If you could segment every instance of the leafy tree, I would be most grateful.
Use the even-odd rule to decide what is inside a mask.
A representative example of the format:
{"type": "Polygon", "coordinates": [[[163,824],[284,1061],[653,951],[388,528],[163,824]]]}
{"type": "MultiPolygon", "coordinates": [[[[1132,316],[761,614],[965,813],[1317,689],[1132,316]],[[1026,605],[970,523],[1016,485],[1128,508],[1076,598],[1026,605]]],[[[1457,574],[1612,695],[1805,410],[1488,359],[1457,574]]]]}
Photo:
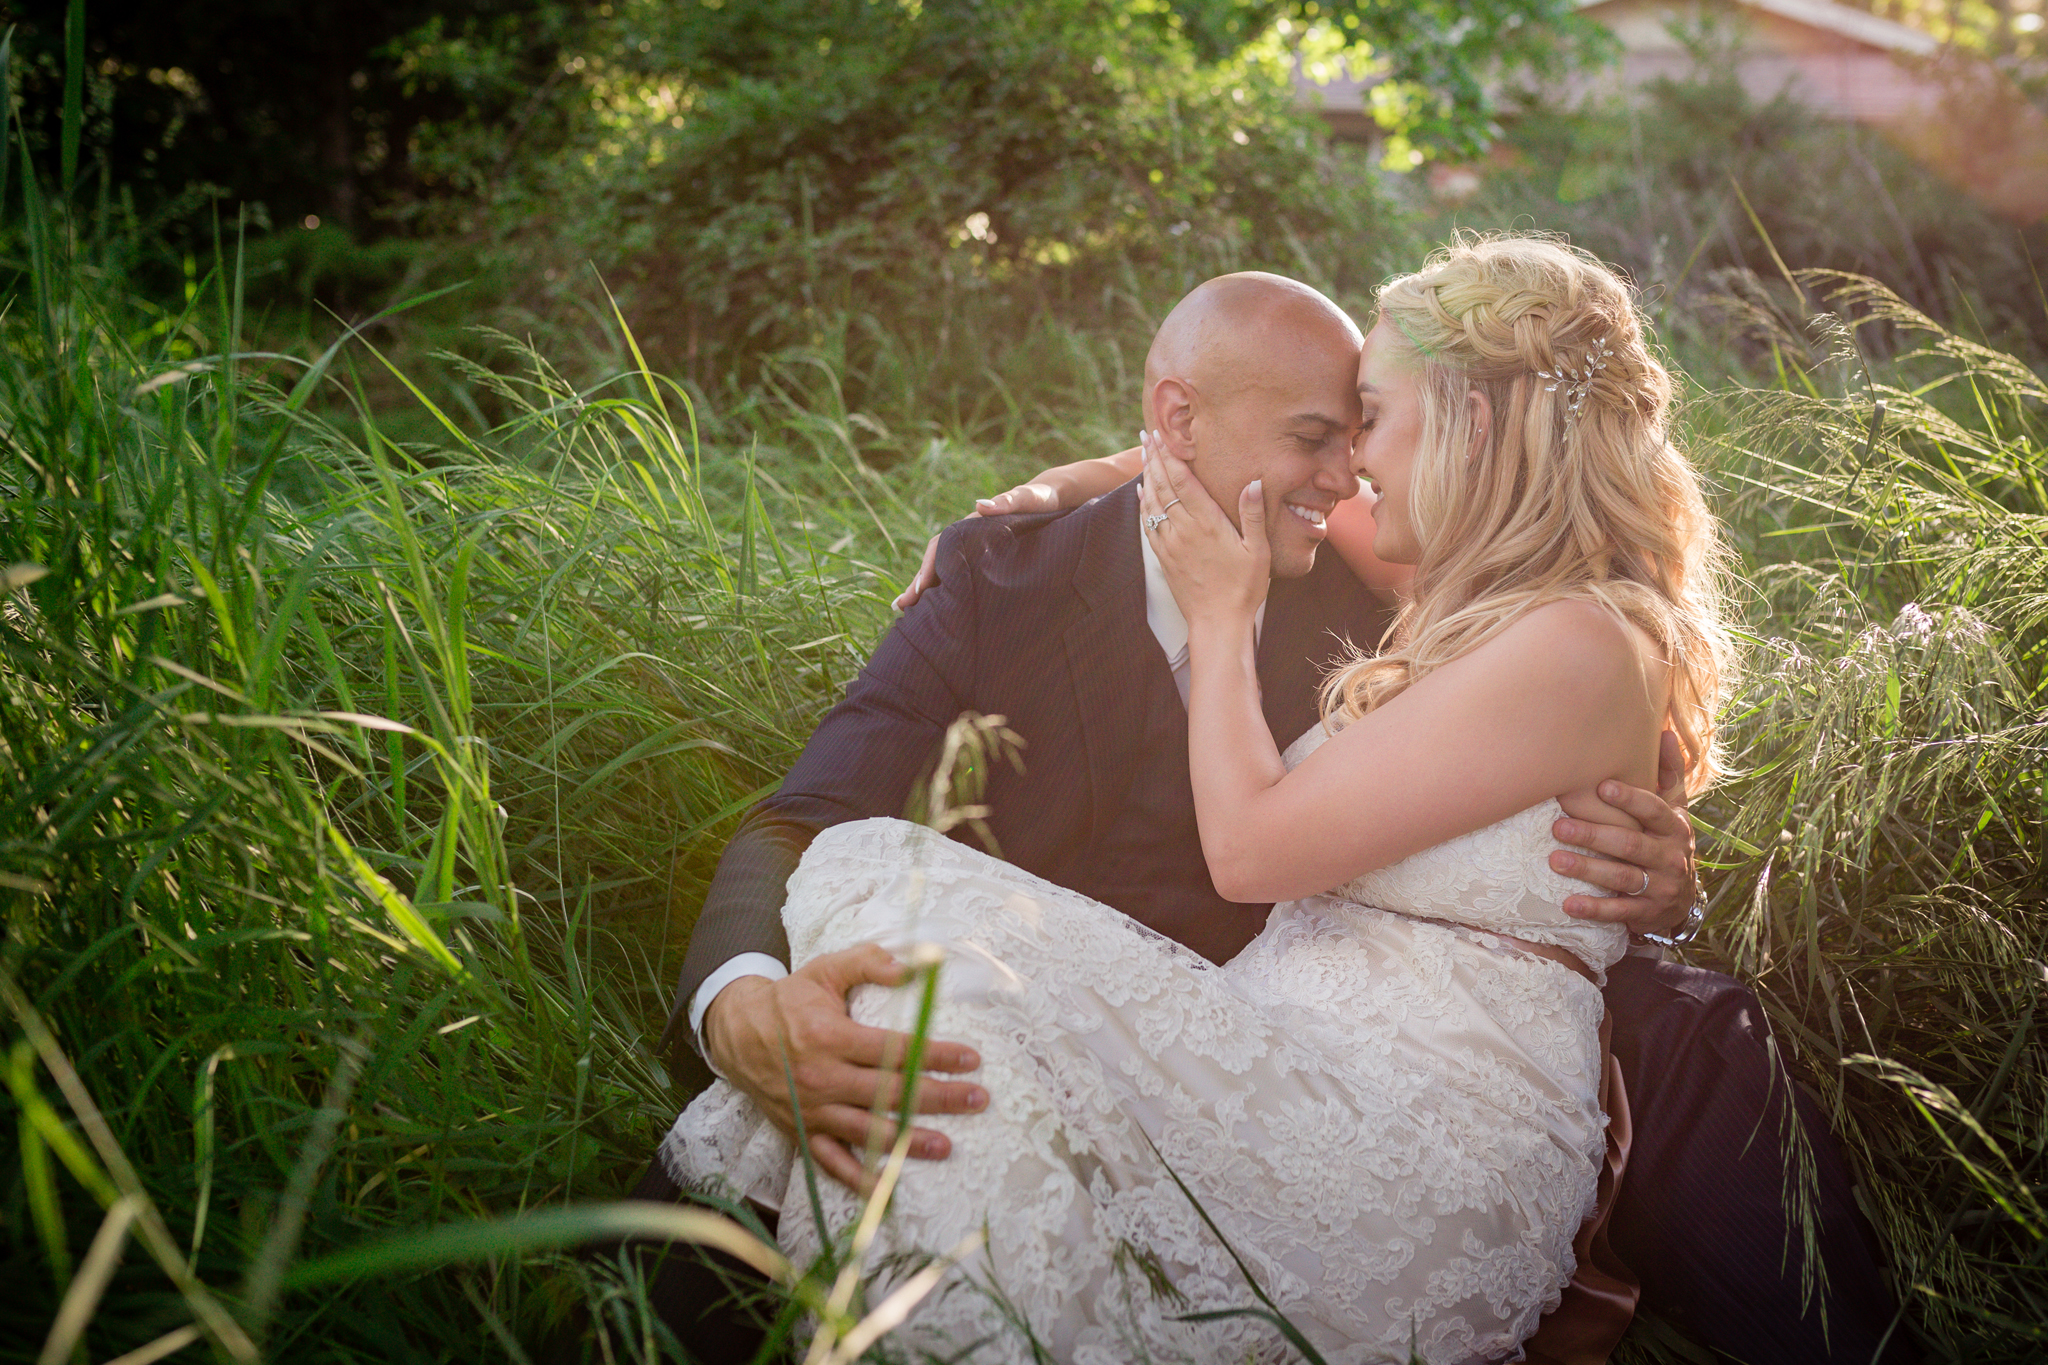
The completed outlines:
{"type": "MultiPolygon", "coordinates": [[[[1509,61],[1558,58],[1563,0],[1494,0],[1459,11],[1446,4],[1396,10],[1147,0],[717,0],[618,0],[564,54],[575,120],[560,156],[509,157],[493,147],[494,130],[450,125],[422,159],[448,169],[506,164],[514,173],[483,189],[491,210],[464,217],[466,235],[485,221],[530,294],[546,294],[537,265],[589,261],[634,296],[636,322],[664,359],[706,377],[730,373],[742,356],[794,344],[839,346],[851,324],[892,341],[961,348],[960,366],[1047,314],[1096,329],[1144,316],[1206,273],[1251,265],[1305,271],[1308,259],[1355,259],[1364,273],[1384,262],[1372,235],[1383,199],[1361,159],[1330,156],[1320,124],[1295,98],[1292,44],[1371,58],[1411,84],[1455,73],[1477,91],[1486,34],[1509,61]],[[1334,249],[1306,252],[1304,241],[1335,233],[1334,249]]],[[[1484,104],[1412,100],[1411,134],[1462,145],[1485,135],[1484,104]]]]}
{"type": "Polygon", "coordinates": [[[1597,61],[1613,51],[1613,38],[1602,25],[1579,16],[1574,0],[1413,0],[1394,6],[1379,0],[1177,0],[1173,7],[1196,52],[1206,60],[1223,60],[1282,25],[1315,45],[1381,77],[1372,108],[1383,129],[1407,146],[1456,155],[1477,155],[1499,136],[1491,79],[1505,73],[1554,74],[1567,65],[1597,61]]]}
{"type": "MultiPolygon", "coordinates": [[[[364,0],[344,6],[249,0],[230,6],[173,6],[134,0],[95,0],[85,8],[88,99],[107,176],[142,207],[170,218],[206,195],[261,206],[279,224],[313,213],[360,232],[427,199],[484,188],[508,171],[511,156],[556,151],[586,92],[574,78],[627,34],[644,73],[676,60],[695,78],[755,79],[785,70],[797,49],[853,30],[940,33],[1020,23],[1027,31],[1042,24],[1055,49],[1080,23],[1112,39],[1178,35],[1185,63],[1223,64],[1272,39],[1277,25],[1385,73],[1379,111],[1391,130],[1423,145],[1468,152],[1492,135],[1485,74],[1500,67],[1548,67],[1591,50],[1600,29],[1573,18],[1571,0],[1425,0],[1398,6],[1347,0],[1104,0],[1089,6],[1013,4],[998,18],[987,5],[950,0],[796,4],[749,0],[573,5],[563,0],[364,0]],[[487,160],[421,166],[421,135],[438,146],[489,147],[487,160]]],[[[34,141],[48,151],[61,92],[68,0],[0,0],[0,26],[14,27],[21,107],[34,141]]]]}
{"type": "MultiPolygon", "coordinates": [[[[557,0],[355,0],[347,5],[244,0],[232,5],[169,5],[142,0],[94,0],[85,7],[86,101],[93,115],[92,137],[108,180],[144,214],[174,226],[182,211],[209,197],[258,206],[259,219],[293,223],[310,213],[363,233],[381,212],[435,192],[416,171],[411,154],[421,125],[458,119],[530,123],[551,111],[531,107],[577,10],[557,0]]],[[[20,108],[34,144],[53,157],[64,67],[68,0],[0,0],[0,27],[13,26],[20,108]]]]}

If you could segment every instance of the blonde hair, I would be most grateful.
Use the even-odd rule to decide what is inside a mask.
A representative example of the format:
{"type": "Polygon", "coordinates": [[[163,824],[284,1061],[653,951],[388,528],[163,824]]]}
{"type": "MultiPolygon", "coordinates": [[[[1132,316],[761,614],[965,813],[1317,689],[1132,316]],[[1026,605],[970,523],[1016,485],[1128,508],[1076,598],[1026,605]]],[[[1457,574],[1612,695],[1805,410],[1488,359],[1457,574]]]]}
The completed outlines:
{"type": "Polygon", "coordinates": [[[1688,790],[1703,790],[1721,769],[1714,719],[1734,666],[1724,615],[1727,552],[1694,470],[1669,437],[1673,379],[1648,348],[1631,289],[1617,273],[1589,254],[1543,235],[1462,235],[1419,270],[1382,286],[1378,310],[1416,370],[1423,418],[1411,486],[1411,514],[1422,549],[1410,592],[1380,656],[1357,654],[1325,680],[1322,699],[1325,718],[1355,718],[1493,637],[1531,610],[1559,599],[1588,599],[1639,627],[1661,646],[1671,667],[1670,722],[1688,756],[1688,790]],[[1471,389],[1486,395],[1492,415],[1483,434],[1477,431],[1471,389]]]}

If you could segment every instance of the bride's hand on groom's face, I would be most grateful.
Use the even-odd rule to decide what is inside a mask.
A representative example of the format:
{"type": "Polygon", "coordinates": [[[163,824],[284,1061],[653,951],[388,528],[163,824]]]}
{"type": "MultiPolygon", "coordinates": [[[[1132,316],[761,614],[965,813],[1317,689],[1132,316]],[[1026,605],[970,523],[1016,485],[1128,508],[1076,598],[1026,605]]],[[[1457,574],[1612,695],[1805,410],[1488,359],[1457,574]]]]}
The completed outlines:
{"type": "MultiPolygon", "coordinates": [[[[908,1052],[908,1035],[861,1025],[848,1014],[846,995],[857,984],[897,985],[906,971],[891,954],[873,944],[821,956],[780,980],[744,977],[720,991],[705,1014],[703,1038],[712,1065],[792,1140],[796,1137],[792,1092],[803,1113],[811,1153],[822,1171],[860,1192],[869,1178],[859,1155],[873,1145],[886,1152],[897,1136],[897,1124],[873,1117],[878,1100],[885,1111],[898,1103],[903,1079],[895,1063],[908,1052]]],[[[917,1091],[919,1113],[969,1113],[985,1108],[989,1098],[981,1085],[926,1076],[917,1091]]],[[[979,1055],[963,1045],[932,1039],[924,1052],[926,1072],[969,1072],[980,1067],[979,1055]]],[[[943,1160],[951,1151],[945,1134],[914,1127],[910,1156],[943,1160]]]]}
{"type": "Polygon", "coordinates": [[[1250,622],[1269,589],[1271,555],[1261,481],[1254,480],[1239,494],[1238,525],[1233,525],[1184,460],[1167,452],[1156,433],[1141,433],[1144,452],[1144,480],[1140,493],[1143,526],[1177,602],[1191,626],[1209,619],[1233,626],[1250,622]]]}
{"type": "Polygon", "coordinates": [[[1667,730],[1660,742],[1659,792],[1652,792],[1617,781],[1602,782],[1597,792],[1574,793],[1562,799],[1568,816],[1554,823],[1553,836],[1568,847],[1552,852],[1548,864],[1557,872],[1615,892],[1610,896],[1573,895],[1562,907],[1576,917],[1622,924],[1633,933],[1671,934],[1684,922],[1697,894],[1693,831],[1687,815],[1686,770],[1677,737],[1667,730]],[[1633,821],[1634,828],[1580,816],[1603,806],[1633,821]]]}

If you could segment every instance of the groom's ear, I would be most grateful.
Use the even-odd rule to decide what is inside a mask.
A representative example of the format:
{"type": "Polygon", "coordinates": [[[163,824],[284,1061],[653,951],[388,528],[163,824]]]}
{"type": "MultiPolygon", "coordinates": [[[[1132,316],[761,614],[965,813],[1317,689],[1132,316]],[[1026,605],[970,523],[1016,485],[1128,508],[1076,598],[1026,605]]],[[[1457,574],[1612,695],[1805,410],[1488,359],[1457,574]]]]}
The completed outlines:
{"type": "Polygon", "coordinates": [[[1183,460],[1192,460],[1194,453],[1194,422],[1198,395],[1192,384],[1182,379],[1169,377],[1160,379],[1154,384],[1151,395],[1155,426],[1168,454],[1183,460]]]}

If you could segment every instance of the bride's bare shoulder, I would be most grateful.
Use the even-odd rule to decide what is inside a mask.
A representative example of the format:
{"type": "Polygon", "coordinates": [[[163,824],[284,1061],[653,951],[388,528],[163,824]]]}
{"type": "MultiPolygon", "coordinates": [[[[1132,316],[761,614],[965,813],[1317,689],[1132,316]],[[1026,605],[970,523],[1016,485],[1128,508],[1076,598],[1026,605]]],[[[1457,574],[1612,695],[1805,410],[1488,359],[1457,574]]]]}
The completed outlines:
{"type": "Polygon", "coordinates": [[[1552,675],[1581,687],[1597,687],[1603,680],[1623,685],[1633,695],[1638,681],[1651,697],[1663,695],[1670,668],[1658,643],[1642,629],[1596,601],[1577,597],[1548,602],[1527,612],[1503,630],[1495,641],[1499,663],[1542,675],[1552,675]]]}

